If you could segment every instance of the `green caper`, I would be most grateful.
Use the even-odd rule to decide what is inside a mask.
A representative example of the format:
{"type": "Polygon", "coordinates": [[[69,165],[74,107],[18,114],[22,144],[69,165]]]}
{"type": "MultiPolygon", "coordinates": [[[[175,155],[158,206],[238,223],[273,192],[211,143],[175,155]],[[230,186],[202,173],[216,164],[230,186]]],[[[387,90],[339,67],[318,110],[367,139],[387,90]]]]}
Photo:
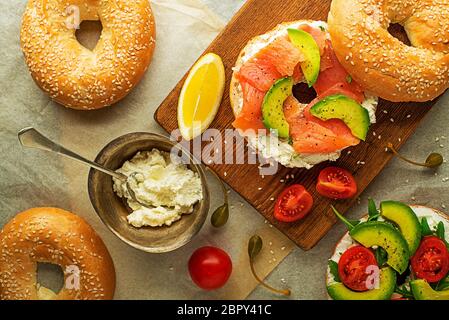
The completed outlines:
{"type": "Polygon", "coordinates": [[[254,263],[255,259],[261,251],[263,246],[263,242],[261,237],[257,235],[253,235],[250,239],[248,243],[248,254],[250,259],[249,262],[252,273],[254,277],[262,286],[271,291],[275,293],[287,296],[291,296],[291,291],[288,289],[277,289],[269,285],[262,279],[258,276],[255,270],[254,263]]]}
{"type": "Polygon", "coordinates": [[[414,161],[411,160],[401,155],[395,148],[392,143],[387,143],[387,148],[392,152],[400,159],[411,164],[424,167],[431,168],[436,168],[440,166],[444,163],[444,160],[442,155],[438,153],[431,153],[427,158],[425,163],[421,163],[414,161]]]}
{"type": "Polygon", "coordinates": [[[226,188],[223,182],[220,178],[214,171],[209,168],[206,169],[216,178],[220,185],[222,190],[224,202],[224,204],[216,209],[213,213],[211,217],[211,223],[213,227],[219,228],[225,225],[227,222],[229,218],[229,213],[228,196],[226,188]]]}
{"type": "Polygon", "coordinates": [[[260,252],[263,246],[263,242],[260,236],[256,235],[255,235],[251,237],[248,243],[248,254],[251,260],[253,260],[260,252]]]}
{"type": "Polygon", "coordinates": [[[442,155],[438,153],[431,153],[427,158],[425,164],[426,162],[426,166],[430,168],[436,168],[442,165],[444,161],[444,160],[442,155]]]}
{"type": "Polygon", "coordinates": [[[227,223],[229,216],[229,208],[227,203],[226,203],[221,206],[215,210],[211,217],[211,223],[214,227],[219,228],[223,226],[227,223]]]}

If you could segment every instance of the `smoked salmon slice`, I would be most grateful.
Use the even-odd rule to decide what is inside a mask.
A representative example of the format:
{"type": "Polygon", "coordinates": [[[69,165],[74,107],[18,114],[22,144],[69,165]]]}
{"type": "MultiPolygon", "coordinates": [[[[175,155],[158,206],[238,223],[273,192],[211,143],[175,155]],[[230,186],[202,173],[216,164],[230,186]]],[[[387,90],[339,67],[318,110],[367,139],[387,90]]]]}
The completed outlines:
{"type": "Polygon", "coordinates": [[[335,90],[332,94],[340,93],[345,94],[352,93],[350,97],[357,97],[355,100],[361,103],[364,99],[363,88],[353,80],[339,62],[332,48],[331,42],[328,39],[324,55],[322,58],[322,64],[325,63],[326,67],[324,71],[321,71],[317,81],[314,86],[314,88],[318,96],[321,97],[331,88],[335,90]],[[340,87],[342,91],[338,91],[340,87]]]}
{"type": "Polygon", "coordinates": [[[353,90],[347,82],[343,82],[339,83],[336,83],[336,84],[320,94],[318,97],[317,101],[315,103],[324,98],[331,95],[340,94],[344,95],[360,103],[362,103],[365,99],[364,93],[357,90],[353,90]]]}
{"type": "Polygon", "coordinates": [[[246,81],[259,90],[266,92],[270,89],[274,82],[286,76],[292,76],[299,62],[304,61],[304,57],[298,48],[290,42],[287,36],[283,36],[276,39],[258,52],[255,57],[244,63],[241,67],[236,77],[241,81],[246,81]]]}
{"type": "Polygon", "coordinates": [[[360,140],[354,137],[349,129],[344,122],[338,119],[334,119],[327,121],[323,121],[311,115],[309,111],[312,105],[305,106],[291,95],[284,103],[284,114],[290,127],[290,134],[292,138],[294,150],[299,153],[311,154],[336,152],[350,146],[359,144],[360,140]]]}
{"type": "Polygon", "coordinates": [[[252,130],[257,131],[261,129],[266,129],[262,121],[262,112],[261,108],[265,94],[265,93],[257,89],[247,82],[242,81],[241,84],[243,96],[243,106],[241,111],[233,123],[234,127],[243,131],[252,130]]]}
{"type": "Polygon", "coordinates": [[[298,48],[289,40],[288,36],[280,37],[276,39],[260,51],[257,55],[257,59],[261,59],[270,63],[275,66],[278,71],[282,77],[289,76],[293,76],[295,68],[299,62],[303,62],[305,60],[304,56],[298,48]]]}
{"type": "Polygon", "coordinates": [[[283,77],[272,63],[266,60],[256,58],[246,62],[242,66],[237,74],[237,77],[240,82],[248,82],[252,86],[260,91],[267,92],[271,87],[278,79],[283,77]]]}

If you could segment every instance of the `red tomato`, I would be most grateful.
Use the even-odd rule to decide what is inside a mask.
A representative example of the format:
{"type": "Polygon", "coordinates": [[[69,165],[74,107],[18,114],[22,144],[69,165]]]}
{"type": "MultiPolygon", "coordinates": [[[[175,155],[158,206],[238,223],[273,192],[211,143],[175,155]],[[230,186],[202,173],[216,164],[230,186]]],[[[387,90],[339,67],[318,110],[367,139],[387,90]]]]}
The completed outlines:
{"type": "Polygon", "coordinates": [[[368,291],[367,283],[367,279],[370,274],[368,271],[368,266],[377,266],[377,262],[374,254],[371,250],[361,246],[354,246],[345,251],[341,257],[338,264],[338,270],[340,278],[347,287],[355,291],[368,291]]]}
{"type": "Polygon", "coordinates": [[[354,178],[350,172],[344,169],[337,167],[329,167],[321,171],[318,180],[316,187],[317,192],[323,196],[334,199],[346,199],[354,197],[357,193],[357,186],[356,182],[354,178]]]}
{"type": "Polygon", "coordinates": [[[277,200],[275,205],[274,216],[278,221],[285,222],[293,222],[299,220],[303,218],[310,212],[313,205],[313,199],[309,192],[301,185],[297,184],[289,187],[284,190],[279,196],[277,200]]]}
{"type": "Polygon", "coordinates": [[[228,254],[221,249],[211,246],[207,246],[198,249],[193,253],[189,261],[188,266],[190,275],[194,283],[199,287],[205,290],[212,290],[217,289],[225,285],[231,275],[232,269],[232,262],[228,254]]]}
{"type": "Polygon", "coordinates": [[[417,251],[411,260],[412,269],[417,278],[425,279],[430,283],[438,282],[448,274],[449,270],[449,253],[444,241],[434,236],[428,236],[423,239],[417,251]]]}

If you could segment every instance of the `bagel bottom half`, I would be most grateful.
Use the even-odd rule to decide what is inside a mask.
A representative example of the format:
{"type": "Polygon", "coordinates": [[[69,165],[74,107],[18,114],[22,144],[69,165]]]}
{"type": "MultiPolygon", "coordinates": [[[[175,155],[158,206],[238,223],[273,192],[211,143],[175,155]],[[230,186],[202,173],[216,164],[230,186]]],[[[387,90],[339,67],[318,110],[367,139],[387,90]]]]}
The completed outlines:
{"type": "MultiPolygon", "coordinates": [[[[301,20],[283,23],[272,30],[262,35],[257,36],[250,40],[247,44],[241,51],[237,59],[230,85],[230,102],[234,116],[238,116],[242,109],[244,100],[243,93],[237,74],[244,63],[252,58],[262,49],[278,37],[287,35],[287,29],[292,28],[297,28],[302,25],[307,24],[327,31],[327,23],[323,21],[301,20]]],[[[261,137],[256,134],[245,132],[244,136],[247,140],[250,147],[257,150],[266,159],[273,159],[286,167],[295,168],[304,168],[309,169],[319,163],[326,161],[335,161],[341,156],[341,150],[339,151],[326,154],[298,154],[287,141],[278,140],[277,147],[273,148],[269,147],[274,142],[269,140],[271,136],[261,137]]],[[[376,123],[376,118],[375,114],[378,102],[378,98],[365,93],[365,101],[362,102],[362,106],[367,109],[370,115],[370,119],[372,123],[376,123]]],[[[331,37],[328,33],[328,41],[331,37]]]]}
{"type": "Polygon", "coordinates": [[[115,291],[115,271],[112,259],[104,243],[96,233],[82,218],[65,210],[54,208],[34,208],[18,214],[4,226],[0,233],[0,300],[35,300],[44,299],[67,300],[99,300],[112,299],[115,291]],[[64,286],[57,294],[46,288],[40,286],[37,282],[37,266],[39,262],[59,265],[64,272],[64,286]]]}

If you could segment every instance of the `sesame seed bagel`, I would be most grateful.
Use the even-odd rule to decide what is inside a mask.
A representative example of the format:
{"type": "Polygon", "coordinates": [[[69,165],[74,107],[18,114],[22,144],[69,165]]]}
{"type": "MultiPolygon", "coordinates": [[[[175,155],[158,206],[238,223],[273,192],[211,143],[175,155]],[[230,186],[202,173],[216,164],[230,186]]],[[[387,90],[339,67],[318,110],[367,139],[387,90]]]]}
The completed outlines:
{"type": "Polygon", "coordinates": [[[73,0],[69,2],[60,0],[29,0],[23,18],[21,32],[21,46],[32,77],[41,89],[57,102],[69,108],[85,110],[96,109],[111,105],[125,97],[142,78],[151,61],[155,44],[155,26],[151,8],[148,0],[135,0],[131,1],[121,0],[108,1],[102,0],[73,0]],[[100,20],[103,27],[101,36],[95,48],[91,51],[80,44],[76,39],[73,21],[79,9],[79,21],[90,20],[100,20]]]}
{"type": "Polygon", "coordinates": [[[0,230],[0,300],[36,300],[40,299],[71,300],[95,300],[112,299],[115,289],[115,272],[113,262],[103,242],[95,232],[83,219],[72,213],[56,208],[34,208],[18,214],[0,230]],[[65,274],[64,285],[60,292],[56,294],[49,289],[37,285],[37,262],[49,263],[61,266],[65,274]]]}
{"type": "Polygon", "coordinates": [[[356,81],[368,90],[380,97],[394,102],[411,101],[422,102],[432,100],[442,94],[449,86],[449,0],[333,0],[328,19],[329,29],[334,49],[340,62],[356,81]],[[411,43],[410,47],[391,35],[388,31],[390,24],[400,23],[404,28],[411,43]]]}

